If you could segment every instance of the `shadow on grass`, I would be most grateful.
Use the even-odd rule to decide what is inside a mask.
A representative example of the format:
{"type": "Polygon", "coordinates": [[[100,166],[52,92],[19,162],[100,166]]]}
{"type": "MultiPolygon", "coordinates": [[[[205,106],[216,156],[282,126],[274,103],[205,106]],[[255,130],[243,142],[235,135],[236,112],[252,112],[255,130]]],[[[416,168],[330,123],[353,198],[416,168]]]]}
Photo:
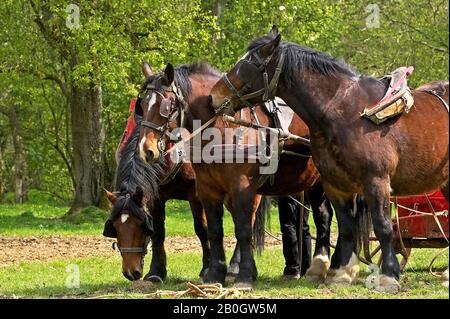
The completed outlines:
{"type": "Polygon", "coordinates": [[[0,221],[0,233],[9,233],[13,230],[19,233],[25,229],[36,229],[37,232],[45,230],[50,230],[69,232],[78,230],[85,225],[91,228],[95,227],[102,228],[105,220],[107,219],[109,213],[95,208],[87,208],[82,212],[74,216],[48,217],[39,217],[34,215],[32,211],[26,210],[20,214],[11,216],[12,215],[1,216],[0,221]]]}
{"type": "Polygon", "coordinates": [[[44,286],[32,288],[20,289],[13,291],[5,291],[1,292],[5,298],[11,297],[38,298],[83,298],[94,297],[95,295],[110,294],[116,294],[120,292],[126,292],[127,286],[127,282],[114,282],[116,283],[93,284],[81,284],[79,288],[68,288],[64,286],[44,286]]]}

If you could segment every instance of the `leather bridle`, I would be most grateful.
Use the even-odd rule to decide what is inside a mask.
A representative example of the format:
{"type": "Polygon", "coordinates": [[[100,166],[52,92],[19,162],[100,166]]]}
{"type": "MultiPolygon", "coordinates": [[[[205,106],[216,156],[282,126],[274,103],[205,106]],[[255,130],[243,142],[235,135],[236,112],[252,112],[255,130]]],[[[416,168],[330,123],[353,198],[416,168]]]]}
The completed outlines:
{"type": "Polygon", "coordinates": [[[121,253],[142,253],[144,257],[148,252],[147,247],[150,241],[150,236],[146,236],[146,238],[143,246],[141,247],[120,247],[117,242],[113,242],[112,245],[113,250],[117,250],[116,249],[121,253]]]}
{"type": "Polygon", "coordinates": [[[150,236],[146,236],[146,238],[143,246],[141,247],[120,247],[117,242],[113,242],[112,245],[112,249],[115,250],[117,249],[121,254],[126,253],[140,253],[142,254],[140,264],[141,262],[141,268],[145,267],[144,266],[145,255],[146,256],[148,252],[147,247],[150,241],[150,236]]]}
{"type": "Polygon", "coordinates": [[[242,63],[237,71],[237,76],[244,82],[244,86],[240,90],[236,89],[229,79],[226,73],[221,77],[224,83],[233,94],[232,96],[225,97],[224,102],[216,109],[216,113],[220,113],[226,109],[234,112],[238,110],[230,110],[232,105],[231,100],[236,99],[248,107],[253,108],[253,105],[248,100],[262,95],[262,102],[274,99],[284,61],[284,52],[280,53],[279,59],[272,78],[269,83],[269,78],[267,70],[267,66],[273,57],[274,52],[265,59],[261,58],[258,52],[258,47],[247,54],[257,61],[249,61],[244,58],[241,63],[242,63]],[[252,82],[259,73],[262,73],[264,83],[264,87],[253,92],[245,94],[252,86],[252,82]],[[239,73],[243,67],[247,74],[239,73]]]}
{"type": "Polygon", "coordinates": [[[163,139],[164,135],[168,135],[171,140],[177,142],[181,139],[178,136],[174,138],[173,135],[168,132],[169,127],[171,122],[179,117],[180,117],[180,127],[182,127],[184,121],[185,113],[184,107],[186,102],[182,94],[181,90],[174,81],[170,87],[162,85],[158,88],[154,84],[150,83],[141,91],[139,98],[144,98],[149,95],[149,92],[153,92],[161,96],[162,100],[160,107],[160,116],[161,116],[167,119],[166,123],[162,125],[155,124],[155,123],[144,120],[141,121],[141,125],[147,128],[149,128],[161,134],[157,144],[158,149],[160,152],[160,156],[165,156],[166,146],[163,139]],[[168,114],[163,114],[161,111],[161,107],[166,102],[170,101],[170,110],[168,114]],[[164,93],[169,93],[167,92],[175,94],[177,102],[175,108],[174,105],[175,101],[173,99],[164,97],[164,93]]]}

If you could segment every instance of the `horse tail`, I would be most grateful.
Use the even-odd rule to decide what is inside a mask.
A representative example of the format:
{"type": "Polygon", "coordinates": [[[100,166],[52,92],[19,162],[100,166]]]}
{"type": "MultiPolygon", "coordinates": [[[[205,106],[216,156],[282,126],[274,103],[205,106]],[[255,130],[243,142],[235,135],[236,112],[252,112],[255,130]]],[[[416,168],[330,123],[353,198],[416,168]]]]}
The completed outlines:
{"type": "Polygon", "coordinates": [[[270,215],[271,198],[266,196],[262,196],[259,205],[257,209],[254,223],[253,228],[253,242],[257,252],[259,254],[264,250],[265,242],[265,228],[266,218],[268,219],[270,215]]]}
{"type": "Polygon", "coordinates": [[[370,233],[372,229],[372,222],[370,212],[369,212],[367,203],[363,196],[358,194],[355,199],[354,210],[354,214],[356,221],[356,228],[357,248],[358,255],[362,248],[364,256],[367,261],[372,263],[370,255],[370,233]]]}

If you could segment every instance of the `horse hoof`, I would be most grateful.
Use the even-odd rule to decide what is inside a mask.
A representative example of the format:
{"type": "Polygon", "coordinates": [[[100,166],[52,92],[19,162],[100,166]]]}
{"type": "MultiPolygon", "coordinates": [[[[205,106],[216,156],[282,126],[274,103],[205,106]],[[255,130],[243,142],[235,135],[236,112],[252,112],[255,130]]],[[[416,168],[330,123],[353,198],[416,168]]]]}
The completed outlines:
{"type": "Polygon", "coordinates": [[[232,273],[228,272],[225,278],[225,282],[226,281],[232,282],[235,281],[237,274],[232,273]]]}
{"type": "Polygon", "coordinates": [[[233,287],[236,289],[243,291],[252,291],[254,288],[254,284],[250,282],[236,282],[233,287]]]}
{"type": "Polygon", "coordinates": [[[294,281],[299,280],[301,276],[299,275],[301,274],[296,273],[298,274],[287,275],[283,275],[283,279],[287,280],[291,280],[294,281]]]}
{"type": "Polygon", "coordinates": [[[382,292],[392,294],[397,294],[400,290],[400,285],[398,281],[396,279],[382,274],[382,275],[379,276],[379,281],[377,285],[375,285],[375,290],[379,292],[382,292]]]}
{"type": "Polygon", "coordinates": [[[316,256],[315,256],[310,267],[307,271],[305,275],[306,279],[310,282],[315,283],[322,283],[326,280],[328,269],[329,271],[330,263],[327,255],[318,255],[316,256]]]}
{"type": "Polygon", "coordinates": [[[326,277],[325,284],[329,285],[330,284],[350,285],[356,282],[358,278],[359,272],[359,261],[358,257],[353,253],[348,264],[337,269],[329,269],[326,277]]]}
{"type": "Polygon", "coordinates": [[[208,271],[208,268],[205,268],[204,270],[203,268],[199,275],[200,280],[201,284],[202,282],[203,284],[208,271]]]}
{"type": "Polygon", "coordinates": [[[144,281],[153,282],[151,283],[157,284],[161,284],[163,283],[163,279],[159,276],[155,275],[148,275],[150,276],[145,276],[144,281]]]}

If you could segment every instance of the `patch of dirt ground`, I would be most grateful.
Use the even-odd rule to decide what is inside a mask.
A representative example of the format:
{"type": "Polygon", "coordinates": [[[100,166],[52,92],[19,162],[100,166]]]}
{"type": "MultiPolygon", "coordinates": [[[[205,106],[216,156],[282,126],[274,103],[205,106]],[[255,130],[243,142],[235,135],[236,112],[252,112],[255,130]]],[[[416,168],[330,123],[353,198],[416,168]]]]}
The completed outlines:
{"type": "MultiPolygon", "coordinates": [[[[112,249],[112,243],[116,240],[100,236],[79,235],[75,236],[32,236],[28,237],[18,236],[0,236],[0,268],[24,261],[45,261],[53,259],[78,258],[94,256],[112,256],[119,253],[112,249]]],[[[198,238],[193,236],[191,237],[174,236],[166,238],[165,247],[168,252],[189,252],[196,251],[201,252],[201,247],[198,238]]],[[[225,248],[229,250],[233,249],[236,241],[234,237],[225,237],[224,242],[225,248]]],[[[266,247],[281,246],[281,242],[274,238],[268,236],[266,239],[266,247]]]]}

